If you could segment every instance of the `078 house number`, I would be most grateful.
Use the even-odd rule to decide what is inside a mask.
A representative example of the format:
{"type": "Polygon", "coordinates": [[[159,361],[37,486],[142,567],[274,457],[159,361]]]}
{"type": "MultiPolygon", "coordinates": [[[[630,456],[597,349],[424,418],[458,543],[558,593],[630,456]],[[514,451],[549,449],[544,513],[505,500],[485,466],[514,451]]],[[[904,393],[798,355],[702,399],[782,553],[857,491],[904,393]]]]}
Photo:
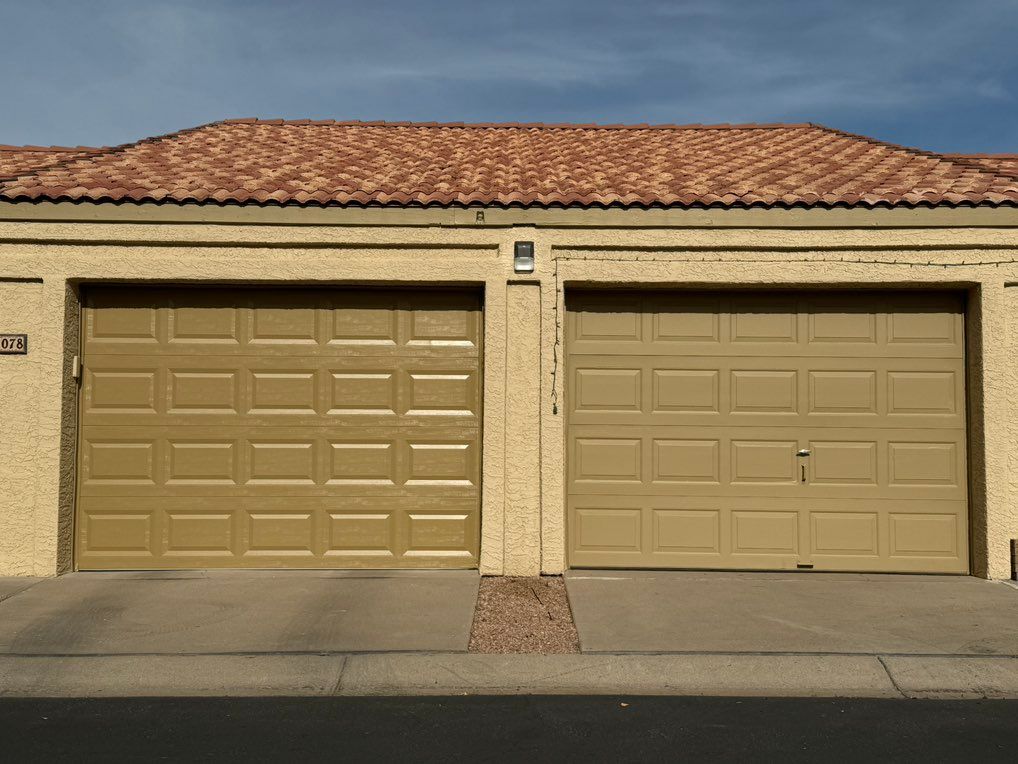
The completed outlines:
{"type": "Polygon", "coordinates": [[[27,354],[28,344],[28,338],[26,334],[0,334],[0,354],[5,355],[16,355],[27,354]]]}

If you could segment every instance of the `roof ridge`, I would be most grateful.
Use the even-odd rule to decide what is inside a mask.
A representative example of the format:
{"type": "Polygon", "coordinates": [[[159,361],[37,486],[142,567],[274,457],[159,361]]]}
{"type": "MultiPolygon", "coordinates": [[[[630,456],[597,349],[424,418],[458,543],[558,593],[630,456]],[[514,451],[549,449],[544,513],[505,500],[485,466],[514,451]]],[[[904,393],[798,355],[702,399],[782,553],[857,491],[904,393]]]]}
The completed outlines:
{"type": "Polygon", "coordinates": [[[745,129],[781,129],[818,127],[813,123],[719,123],[713,124],[691,123],[684,124],[664,123],[657,124],[641,123],[630,124],[517,122],[462,122],[412,121],[309,119],[265,119],[251,117],[223,119],[201,127],[218,124],[287,125],[358,127],[405,127],[428,128],[481,129],[555,129],[616,130],[679,130],[694,129],[698,130],[745,129]]]}
{"type": "Polygon", "coordinates": [[[943,156],[953,158],[975,158],[998,159],[1018,159],[1018,153],[1011,153],[1007,152],[999,153],[970,153],[953,152],[949,153],[944,153],[943,156]]]}

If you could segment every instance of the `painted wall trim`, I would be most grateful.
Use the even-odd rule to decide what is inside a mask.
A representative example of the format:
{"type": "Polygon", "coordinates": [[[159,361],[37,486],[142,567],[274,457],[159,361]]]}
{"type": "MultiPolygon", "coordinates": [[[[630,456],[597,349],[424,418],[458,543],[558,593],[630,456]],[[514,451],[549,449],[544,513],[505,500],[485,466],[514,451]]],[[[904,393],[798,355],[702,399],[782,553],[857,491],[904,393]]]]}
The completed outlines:
{"type": "Polygon", "coordinates": [[[1018,227],[1018,207],[997,207],[837,209],[541,209],[485,207],[447,208],[328,207],[322,208],[105,203],[76,202],[0,202],[0,220],[17,221],[95,223],[140,223],[325,226],[431,226],[485,228],[530,225],[540,227],[724,228],[729,227],[829,228],[1018,227]]]}

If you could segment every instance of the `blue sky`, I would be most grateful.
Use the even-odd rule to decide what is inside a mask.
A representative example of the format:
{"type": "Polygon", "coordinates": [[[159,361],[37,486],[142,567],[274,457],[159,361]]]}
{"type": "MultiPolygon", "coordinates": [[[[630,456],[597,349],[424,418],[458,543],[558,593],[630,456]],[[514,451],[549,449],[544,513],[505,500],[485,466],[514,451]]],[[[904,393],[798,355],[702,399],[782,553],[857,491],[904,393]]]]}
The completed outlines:
{"type": "Polygon", "coordinates": [[[1018,152],[1018,0],[841,0],[698,1],[602,0],[417,1],[209,0],[1,0],[0,143],[113,145],[226,117],[263,117],[465,121],[680,122],[814,121],[900,143],[941,151],[1018,152]]]}

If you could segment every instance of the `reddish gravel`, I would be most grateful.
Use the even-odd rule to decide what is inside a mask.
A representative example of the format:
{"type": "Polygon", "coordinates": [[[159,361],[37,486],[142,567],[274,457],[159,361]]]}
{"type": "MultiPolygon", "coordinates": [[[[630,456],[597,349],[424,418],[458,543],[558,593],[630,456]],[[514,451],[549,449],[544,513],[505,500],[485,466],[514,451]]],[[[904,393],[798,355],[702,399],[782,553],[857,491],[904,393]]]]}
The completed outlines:
{"type": "Polygon", "coordinates": [[[557,654],[579,652],[579,642],[562,577],[486,577],[481,580],[469,647],[469,652],[496,654],[528,653],[557,654]]]}

